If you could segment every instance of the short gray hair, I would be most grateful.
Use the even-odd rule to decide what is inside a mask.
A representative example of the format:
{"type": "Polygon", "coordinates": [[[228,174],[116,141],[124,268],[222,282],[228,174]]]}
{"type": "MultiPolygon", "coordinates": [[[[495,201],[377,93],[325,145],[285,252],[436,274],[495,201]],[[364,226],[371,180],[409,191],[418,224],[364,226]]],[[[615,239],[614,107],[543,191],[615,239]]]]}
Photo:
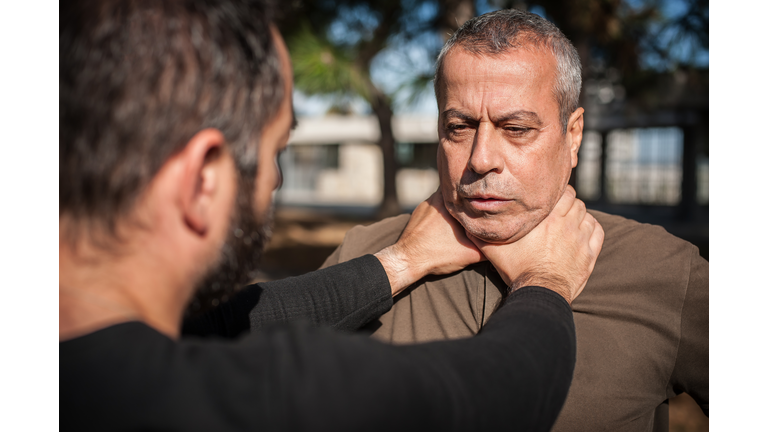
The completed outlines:
{"type": "Polygon", "coordinates": [[[577,109],[582,82],[581,75],[581,63],[577,51],[573,45],[554,24],[535,14],[514,9],[508,9],[488,13],[467,21],[452,35],[442,48],[437,60],[434,84],[436,96],[439,102],[443,92],[442,72],[445,56],[455,45],[473,54],[482,55],[498,55],[523,46],[529,44],[535,47],[546,48],[555,56],[557,67],[556,82],[553,91],[558,104],[563,133],[567,132],[567,125],[570,114],[577,109]]]}

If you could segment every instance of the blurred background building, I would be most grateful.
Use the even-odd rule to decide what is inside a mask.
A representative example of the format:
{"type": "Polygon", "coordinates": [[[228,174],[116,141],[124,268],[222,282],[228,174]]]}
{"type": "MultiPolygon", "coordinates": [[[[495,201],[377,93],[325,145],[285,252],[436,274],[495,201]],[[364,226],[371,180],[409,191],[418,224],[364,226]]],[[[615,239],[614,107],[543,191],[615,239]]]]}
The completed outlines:
{"type": "MultiPolygon", "coordinates": [[[[338,212],[355,212],[364,215],[377,209],[383,198],[383,159],[381,149],[377,144],[381,135],[374,116],[349,116],[327,115],[300,118],[298,127],[291,136],[287,150],[281,156],[280,163],[284,173],[284,183],[278,194],[278,201],[283,205],[334,208],[338,212]]],[[[434,192],[438,186],[438,177],[436,163],[437,141],[436,116],[430,115],[414,116],[394,116],[393,121],[397,167],[396,180],[399,206],[405,210],[411,209],[434,192]]]]}

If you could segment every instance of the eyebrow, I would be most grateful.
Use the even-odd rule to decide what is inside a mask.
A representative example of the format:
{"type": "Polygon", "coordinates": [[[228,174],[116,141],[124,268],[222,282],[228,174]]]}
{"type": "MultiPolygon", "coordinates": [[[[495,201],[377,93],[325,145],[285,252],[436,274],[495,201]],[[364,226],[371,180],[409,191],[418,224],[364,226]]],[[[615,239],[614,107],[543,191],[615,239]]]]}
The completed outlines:
{"type": "MultiPolygon", "coordinates": [[[[493,123],[496,124],[512,120],[532,122],[538,127],[542,126],[543,123],[537,114],[534,112],[522,110],[518,110],[510,113],[504,113],[492,119],[493,123]]],[[[470,115],[457,109],[448,109],[441,114],[444,120],[451,118],[458,118],[465,121],[472,122],[477,122],[477,119],[470,115]]]]}
{"type": "Polygon", "coordinates": [[[535,123],[535,125],[541,127],[543,123],[537,114],[534,112],[522,110],[518,110],[511,113],[502,114],[494,120],[494,123],[500,123],[512,120],[525,121],[535,123]]]}
{"type": "Polygon", "coordinates": [[[448,109],[441,114],[444,120],[451,118],[458,118],[465,121],[472,121],[476,122],[477,120],[472,116],[459,110],[455,109],[448,109]]]}

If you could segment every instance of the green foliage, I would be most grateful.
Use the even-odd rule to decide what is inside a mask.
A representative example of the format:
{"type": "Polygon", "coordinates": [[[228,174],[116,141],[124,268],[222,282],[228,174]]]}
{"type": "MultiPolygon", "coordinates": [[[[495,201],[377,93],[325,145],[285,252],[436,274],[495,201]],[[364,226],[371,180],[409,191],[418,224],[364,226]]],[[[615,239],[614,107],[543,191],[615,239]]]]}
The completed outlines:
{"type": "Polygon", "coordinates": [[[394,93],[396,95],[401,94],[406,95],[402,102],[403,107],[415,104],[419,99],[425,97],[433,92],[432,82],[434,78],[433,74],[427,74],[423,73],[407,77],[397,88],[394,93]]]}
{"type": "Polygon", "coordinates": [[[289,39],[287,43],[290,48],[291,58],[293,64],[295,84],[296,88],[309,95],[327,95],[339,98],[347,98],[358,95],[369,101],[369,93],[363,73],[358,69],[349,51],[331,43],[324,35],[319,35],[312,31],[310,25],[305,23],[289,39]]]}

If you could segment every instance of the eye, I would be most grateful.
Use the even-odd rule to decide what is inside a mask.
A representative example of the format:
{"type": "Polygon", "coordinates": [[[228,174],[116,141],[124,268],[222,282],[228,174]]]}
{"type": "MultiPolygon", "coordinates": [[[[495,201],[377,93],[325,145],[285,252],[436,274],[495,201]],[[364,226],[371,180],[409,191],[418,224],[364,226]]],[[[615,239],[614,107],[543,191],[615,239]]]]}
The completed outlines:
{"type": "Polygon", "coordinates": [[[504,127],[504,130],[513,136],[520,137],[520,136],[524,136],[530,133],[533,129],[527,127],[515,125],[509,125],[504,127]]]}
{"type": "Polygon", "coordinates": [[[449,134],[456,135],[464,133],[472,129],[471,126],[465,123],[454,123],[452,124],[447,124],[446,128],[449,134]]]}

